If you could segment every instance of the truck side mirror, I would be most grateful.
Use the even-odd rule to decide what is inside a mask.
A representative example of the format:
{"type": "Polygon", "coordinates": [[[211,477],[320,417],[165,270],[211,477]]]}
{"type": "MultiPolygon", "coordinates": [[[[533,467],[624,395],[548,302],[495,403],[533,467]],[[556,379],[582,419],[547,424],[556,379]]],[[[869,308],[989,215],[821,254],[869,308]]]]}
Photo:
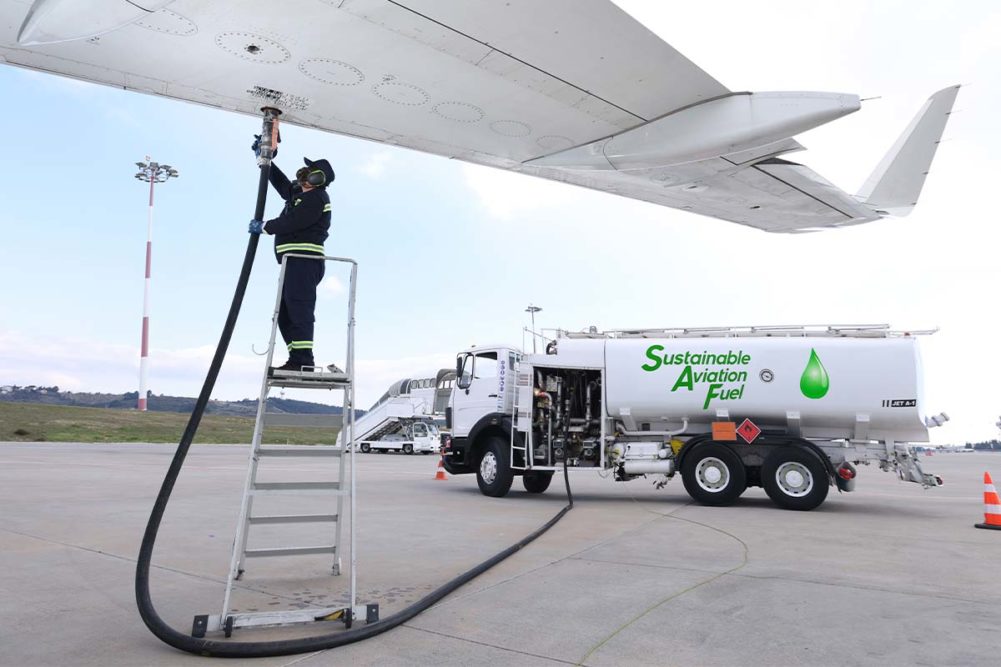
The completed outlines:
{"type": "Polygon", "coordinates": [[[468,389],[470,386],[472,381],[472,377],[471,373],[464,371],[465,362],[472,357],[467,354],[458,357],[456,365],[456,384],[459,389],[468,389]]]}

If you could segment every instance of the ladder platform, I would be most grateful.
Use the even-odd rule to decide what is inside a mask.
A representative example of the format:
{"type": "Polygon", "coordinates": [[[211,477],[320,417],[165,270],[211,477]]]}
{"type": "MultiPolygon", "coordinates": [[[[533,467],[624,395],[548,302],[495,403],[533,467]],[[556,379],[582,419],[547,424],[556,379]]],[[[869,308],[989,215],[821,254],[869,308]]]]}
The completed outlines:
{"type": "Polygon", "coordinates": [[[246,558],[304,555],[331,554],[336,554],[337,550],[336,545],[320,545],[316,546],[286,547],[272,548],[246,549],[245,554],[246,558]]]}
{"type": "MultiPolygon", "coordinates": [[[[296,610],[238,613],[228,614],[225,619],[220,615],[206,615],[196,616],[192,635],[196,637],[204,637],[207,632],[226,632],[228,637],[234,629],[254,627],[273,627],[314,622],[345,621],[349,607],[325,607],[296,610]]],[[[379,622],[379,604],[368,604],[355,606],[351,615],[353,620],[364,621],[369,624],[379,622]]]]}
{"type": "Polygon", "coordinates": [[[275,446],[261,446],[258,450],[258,456],[265,457],[338,457],[342,455],[343,451],[340,447],[336,447],[327,445],[309,445],[301,446],[277,445],[275,446]]]}
{"type": "Polygon", "coordinates": [[[311,514],[307,515],[269,515],[253,516],[248,518],[248,523],[252,525],[277,524],[306,523],[318,523],[335,522],[339,519],[337,514],[311,514]]]}
{"type": "Polygon", "coordinates": [[[321,367],[315,367],[303,366],[301,371],[281,370],[269,368],[267,378],[268,386],[289,387],[317,387],[330,388],[345,387],[351,384],[349,375],[339,369],[334,371],[321,367]]]}
{"type": "Polygon", "coordinates": [[[345,495],[339,482],[256,482],[251,486],[250,495],[291,494],[313,494],[336,495],[345,495]]]}

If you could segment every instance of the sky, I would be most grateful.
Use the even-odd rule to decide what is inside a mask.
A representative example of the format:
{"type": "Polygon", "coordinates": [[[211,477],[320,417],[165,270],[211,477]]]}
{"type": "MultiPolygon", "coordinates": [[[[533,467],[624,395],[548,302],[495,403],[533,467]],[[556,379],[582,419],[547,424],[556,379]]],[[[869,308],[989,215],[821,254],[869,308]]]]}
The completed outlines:
{"type": "MultiPolygon", "coordinates": [[[[455,352],[473,343],[523,343],[529,303],[541,306],[537,327],[571,329],[786,324],[887,323],[901,330],[940,329],[922,340],[928,413],[946,411],[953,421],[931,432],[936,444],[996,438],[1001,374],[997,201],[1001,172],[1001,89],[1001,5],[995,2],[703,2],[684,5],[622,0],[619,5],[731,90],[822,90],[872,96],[859,112],[797,137],[809,150],[793,156],[845,190],[855,192],[931,92],[959,82],[964,86],[914,214],[820,234],[781,236],[627,199],[374,143],[285,125],[277,163],[291,173],[304,156],[329,158],[338,173],[330,191],[334,214],[327,252],[359,261],[356,344],[359,407],[373,403],[393,381],[454,365],[455,352]]],[[[179,170],[181,177],[157,187],[153,239],[149,388],[155,393],[197,396],[224,321],[247,242],[246,226],[253,213],[258,171],[250,147],[259,119],[0,65],[0,99],[7,101],[0,164],[0,384],[58,385],[62,390],[121,392],[137,390],[148,191],[133,175],[146,154],[179,170]]],[[[268,238],[261,243],[247,298],[213,397],[223,399],[257,397],[262,373],[278,274],[268,238]]],[[[343,363],[348,271],[332,269],[318,292],[317,361],[343,363]]],[[[338,403],[337,395],[289,391],[289,397],[338,403]]],[[[277,216],[281,202],[272,194],[267,217],[277,216]]]]}

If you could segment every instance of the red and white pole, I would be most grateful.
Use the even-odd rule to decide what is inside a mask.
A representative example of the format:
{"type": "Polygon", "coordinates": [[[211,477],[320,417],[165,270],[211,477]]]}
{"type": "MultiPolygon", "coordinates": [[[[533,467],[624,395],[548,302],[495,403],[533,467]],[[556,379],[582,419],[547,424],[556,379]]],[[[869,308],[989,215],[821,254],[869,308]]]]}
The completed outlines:
{"type": "Polygon", "coordinates": [[[148,343],[149,337],[149,309],[151,262],[151,248],[153,215],[155,172],[151,167],[148,173],[150,186],[149,197],[147,235],[145,267],[145,276],[142,327],[140,371],[140,383],[138,397],[138,411],[147,411],[147,384],[149,347],[148,343]]]}

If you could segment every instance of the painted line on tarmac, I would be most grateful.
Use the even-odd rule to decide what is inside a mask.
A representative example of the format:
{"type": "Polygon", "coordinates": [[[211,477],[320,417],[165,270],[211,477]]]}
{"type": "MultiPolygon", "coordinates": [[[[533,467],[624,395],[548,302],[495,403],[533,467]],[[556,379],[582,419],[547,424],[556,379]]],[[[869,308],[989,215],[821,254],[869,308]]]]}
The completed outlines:
{"type": "MultiPolygon", "coordinates": [[[[138,563],[135,558],[125,556],[81,545],[68,543],[0,526],[1,531],[54,545],[85,552],[133,564],[138,563]]],[[[160,570],[222,585],[226,585],[226,579],[199,574],[166,566],[151,564],[152,569],[160,570]]],[[[244,584],[235,584],[233,589],[237,589],[298,602],[298,598],[248,586],[244,584]]]]}
{"type": "Polygon", "coordinates": [[[520,655],[542,659],[562,664],[574,665],[574,662],[534,653],[519,650],[484,642],[457,636],[433,630],[411,626],[405,622],[404,627],[413,630],[429,634],[456,640],[463,642],[491,648],[520,655]]]}

